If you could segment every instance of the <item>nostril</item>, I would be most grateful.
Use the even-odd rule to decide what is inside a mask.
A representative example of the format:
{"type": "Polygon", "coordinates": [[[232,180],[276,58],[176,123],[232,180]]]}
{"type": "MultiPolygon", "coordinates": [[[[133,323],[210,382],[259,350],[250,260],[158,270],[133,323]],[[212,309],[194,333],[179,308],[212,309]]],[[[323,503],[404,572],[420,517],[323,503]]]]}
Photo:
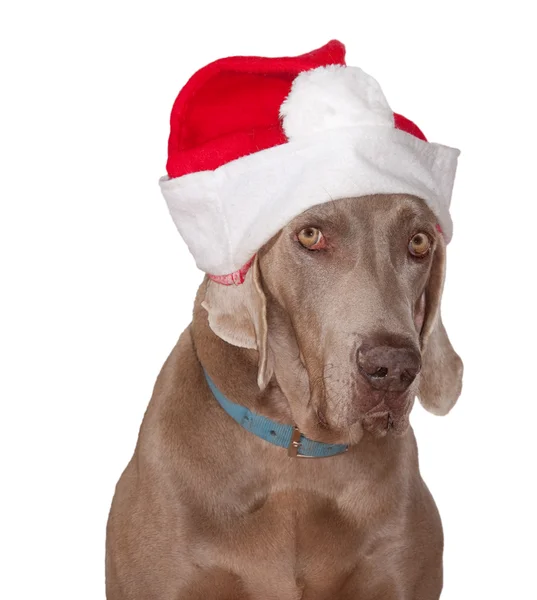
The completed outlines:
{"type": "Polygon", "coordinates": [[[404,383],[409,384],[413,382],[417,374],[417,372],[411,372],[411,371],[407,369],[402,372],[400,376],[400,380],[404,383]]]}
{"type": "Polygon", "coordinates": [[[421,358],[419,354],[414,348],[407,345],[403,346],[369,345],[363,344],[358,352],[358,363],[359,371],[374,389],[395,392],[400,392],[408,389],[420,371],[421,363],[421,358]]]}
{"type": "Polygon", "coordinates": [[[372,377],[380,379],[386,377],[388,373],[388,369],[385,367],[379,367],[375,372],[371,374],[371,378],[372,377]]]}

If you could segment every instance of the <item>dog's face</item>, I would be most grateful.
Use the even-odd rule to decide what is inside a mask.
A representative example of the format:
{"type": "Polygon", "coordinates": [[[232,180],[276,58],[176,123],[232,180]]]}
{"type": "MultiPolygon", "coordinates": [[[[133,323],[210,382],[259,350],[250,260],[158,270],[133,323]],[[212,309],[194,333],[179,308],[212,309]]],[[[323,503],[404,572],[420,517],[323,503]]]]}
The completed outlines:
{"type": "Polygon", "coordinates": [[[451,347],[440,320],[439,309],[445,268],[445,245],[435,217],[423,201],[407,196],[376,196],[330,202],[310,209],[293,220],[261,250],[246,288],[231,293],[250,295],[247,312],[253,322],[253,344],[260,352],[260,384],[265,385],[273,376],[289,400],[294,420],[305,435],[314,439],[330,441],[358,441],[365,430],[377,435],[402,434],[408,428],[408,416],[416,394],[430,411],[443,414],[452,407],[460,391],[462,363],[451,347]]]}

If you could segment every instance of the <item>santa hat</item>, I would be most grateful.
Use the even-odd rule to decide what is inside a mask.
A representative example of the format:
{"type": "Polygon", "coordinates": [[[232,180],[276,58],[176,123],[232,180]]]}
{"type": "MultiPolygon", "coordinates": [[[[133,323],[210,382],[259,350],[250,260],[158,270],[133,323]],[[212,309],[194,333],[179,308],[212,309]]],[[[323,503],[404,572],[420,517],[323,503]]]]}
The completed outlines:
{"type": "Polygon", "coordinates": [[[230,57],[215,61],[197,72],[179,93],[172,110],[166,177],[161,178],[160,185],[175,224],[200,268],[221,284],[242,283],[252,259],[261,246],[297,215],[309,208],[330,200],[374,194],[404,193],[421,197],[434,212],[447,242],[453,233],[449,209],[459,150],[428,142],[416,125],[404,117],[393,113],[378,83],[359,68],[345,66],[345,48],[339,41],[331,41],[321,49],[293,58],[230,57]]]}

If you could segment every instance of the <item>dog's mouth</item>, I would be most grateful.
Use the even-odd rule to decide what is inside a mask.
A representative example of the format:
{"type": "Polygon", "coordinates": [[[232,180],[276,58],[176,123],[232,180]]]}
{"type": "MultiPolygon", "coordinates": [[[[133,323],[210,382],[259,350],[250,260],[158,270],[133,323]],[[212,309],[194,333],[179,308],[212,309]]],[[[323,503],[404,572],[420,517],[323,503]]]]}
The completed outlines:
{"type": "Polygon", "coordinates": [[[406,391],[401,394],[377,394],[362,396],[356,405],[354,422],[358,422],[362,425],[363,430],[373,435],[382,437],[388,434],[392,434],[396,436],[404,434],[408,428],[409,424],[409,415],[413,406],[413,394],[406,391]]]}
{"type": "Polygon", "coordinates": [[[401,419],[396,419],[390,411],[385,411],[363,417],[362,424],[363,429],[376,437],[383,437],[390,433],[396,435],[400,435],[406,431],[408,425],[402,423],[401,419]]]}
{"type": "Polygon", "coordinates": [[[383,401],[367,412],[361,420],[362,427],[366,431],[377,437],[382,437],[388,434],[392,434],[396,436],[403,435],[407,430],[409,426],[409,415],[413,404],[412,397],[407,397],[398,402],[395,406],[389,406],[383,401]]]}
{"type": "Polygon", "coordinates": [[[313,403],[315,408],[310,425],[306,427],[315,438],[324,441],[342,443],[348,439],[358,439],[363,431],[375,437],[383,437],[387,435],[401,436],[406,432],[409,426],[409,415],[412,408],[415,393],[414,385],[403,391],[376,390],[364,385],[362,381],[358,378],[350,388],[319,389],[313,403]]]}
{"type": "Polygon", "coordinates": [[[343,415],[339,414],[339,419],[335,420],[334,416],[326,406],[317,408],[316,412],[317,436],[327,436],[326,440],[331,442],[337,439],[341,443],[340,436],[346,436],[349,431],[356,431],[356,426],[375,437],[384,437],[388,435],[401,436],[406,432],[409,426],[409,417],[413,404],[413,396],[405,393],[394,402],[389,402],[385,398],[368,404],[364,408],[364,402],[352,402],[352,408],[343,415]]]}

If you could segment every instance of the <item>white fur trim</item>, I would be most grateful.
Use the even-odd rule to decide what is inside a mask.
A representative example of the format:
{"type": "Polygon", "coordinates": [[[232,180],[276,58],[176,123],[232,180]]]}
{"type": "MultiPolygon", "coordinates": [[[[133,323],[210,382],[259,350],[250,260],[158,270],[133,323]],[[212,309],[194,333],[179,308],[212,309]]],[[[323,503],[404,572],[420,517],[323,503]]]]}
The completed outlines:
{"type": "Polygon", "coordinates": [[[289,95],[280,108],[280,116],[283,120],[283,128],[287,136],[291,140],[315,133],[337,128],[370,125],[394,127],[393,113],[377,81],[359,68],[336,65],[330,65],[303,72],[298,75],[293,82],[289,95]]]}
{"type": "Polygon", "coordinates": [[[175,179],[161,178],[160,185],[173,219],[201,270],[214,275],[223,275],[234,272],[250,259],[269,239],[297,215],[311,207],[335,199],[383,193],[403,193],[417,196],[425,200],[437,217],[448,242],[452,236],[452,225],[449,209],[459,151],[442,145],[425,142],[393,127],[386,127],[379,122],[375,125],[344,127],[303,136],[300,123],[296,140],[237,159],[214,170],[189,174],[175,179]]]}

